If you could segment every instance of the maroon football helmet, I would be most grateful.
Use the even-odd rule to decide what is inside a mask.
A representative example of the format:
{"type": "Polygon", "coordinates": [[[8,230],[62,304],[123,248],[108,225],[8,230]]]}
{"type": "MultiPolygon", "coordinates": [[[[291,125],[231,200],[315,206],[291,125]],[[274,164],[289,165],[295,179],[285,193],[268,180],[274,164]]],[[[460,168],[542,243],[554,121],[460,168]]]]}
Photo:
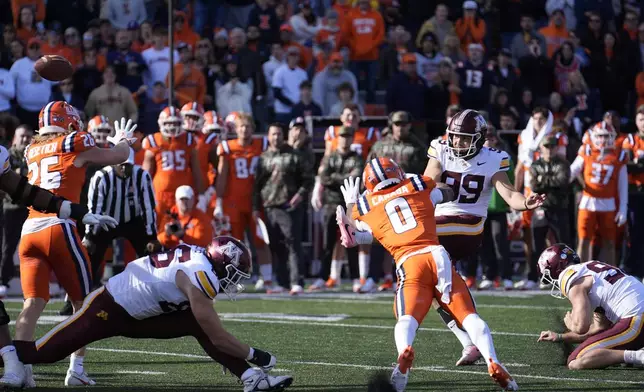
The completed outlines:
{"type": "Polygon", "coordinates": [[[542,252],[538,260],[538,266],[542,276],[541,280],[544,284],[552,284],[551,295],[557,298],[563,298],[559,285],[559,277],[562,271],[566,269],[569,265],[578,264],[580,263],[580,258],[574,250],[566,244],[559,243],[551,246],[542,252]]]}
{"type": "Polygon", "coordinates": [[[481,150],[485,141],[485,136],[488,127],[485,119],[476,110],[466,109],[455,114],[452,118],[448,126],[447,131],[448,151],[455,157],[466,159],[473,157],[481,150]],[[453,143],[455,135],[459,140],[458,146],[453,143]]]}
{"type": "Polygon", "coordinates": [[[219,279],[221,288],[228,296],[232,300],[239,292],[243,291],[244,287],[239,281],[250,278],[251,262],[250,250],[240,241],[230,236],[220,236],[214,238],[208,248],[209,255],[215,273],[219,279]]]}

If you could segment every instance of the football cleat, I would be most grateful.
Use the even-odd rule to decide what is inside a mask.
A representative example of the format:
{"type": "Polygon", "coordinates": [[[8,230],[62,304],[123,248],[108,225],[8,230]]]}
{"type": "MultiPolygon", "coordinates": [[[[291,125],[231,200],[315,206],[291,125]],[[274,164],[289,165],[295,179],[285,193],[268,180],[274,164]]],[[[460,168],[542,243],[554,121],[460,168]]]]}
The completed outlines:
{"type": "Polygon", "coordinates": [[[359,290],[360,293],[370,293],[374,292],[378,289],[377,288],[376,284],[372,278],[368,278],[362,285],[359,290]]]}
{"type": "Polygon", "coordinates": [[[394,287],[393,280],[391,279],[385,279],[383,283],[378,287],[378,291],[388,291],[393,289],[394,287]]]}
{"type": "Polygon", "coordinates": [[[259,278],[256,283],[255,286],[255,290],[258,291],[263,291],[264,289],[264,285],[265,283],[263,279],[261,278],[259,278]]]}
{"type": "Polygon", "coordinates": [[[253,369],[253,373],[249,376],[242,380],[244,387],[244,392],[273,391],[282,391],[293,383],[293,376],[273,376],[265,374],[259,369],[253,369]]]}
{"type": "Polygon", "coordinates": [[[502,281],[502,285],[505,290],[512,290],[514,287],[514,283],[511,281],[513,280],[505,279],[502,281]]]}
{"type": "Polygon", "coordinates": [[[80,374],[71,369],[68,369],[64,384],[66,386],[92,386],[97,383],[89,377],[86,372],[80,374]]]}
{"type": "Polygon", "coordinates": [[[533,290],[537,289],[538,286],[536,282],[531,280],[523,279],[515,284],[513,288],[520,290],[533,290]]]}
{"type": "Polygon", "coordinates": [[[516,382],[505,368],[503,365],[495,363],[491,358],[488,367],[488,371],[490,375],[497,384],[506,391],[516,391],[519,389],[516,382]]]}
{"type": "Polygon", "coordinates": [[[411,368],[414,359],[415,353],[412,346],[408,346],[403,353],[399,355],[398,359],[398,363],[393,372],[392,371],[391,382],[397,392],[400,392],[404,391],[408,381],[409,372],[411,368]]]}
{"type": "Polygon", "coordinates": [[[359,293],[362,286],[362,284],[360,280],[358,279],[354,279],[352,285],[352,289],[354,293],[359,293]]]}
{"type": "Polygon", "coordinates": [[[304,291],[302,286],[297,284],[291,286],[290,295],[298,295],[303,293],[304,291]]]}
{"type": "Polygon", "coordinates": [[[340,281],[332,278],[329,278],[325,283],[325,287],[328,289],[335,289],[339,288],[340,284],[340,281]]]}
{"type": "MultiPolygon", "coordinates": [[[[2,378],[0,378],[0,386],[10,387],[15,388],[19,388],[25,386],[26,377],[26,373],[25,366],[20,363],[17,363],[11,366],[6,366],[4,374],[2,378]]],[[[33,376],[32,379],[33,382],[33,376]]]]}
{"type": "Polygon", "coordinates": [[[467,287],[470,289],[476,289],[476,278],[474,277],[468,277],[465,279],[467,287]]]}
{"type": "Polygon", "coordinates": [[[274,285],[272,282],[266,281],[264,286],[267,294],[280,294],[285,292],[287,290],[283,287],[278,285],[274,285]]]}
{"type": "Polygon", "coordinates": [[[33,373],[33,368],[31,364],[29,365],[25,365],[25,371],[24,388],[35,388],[36,384],[33,373]]]}
{"type": "Polygon", "coordinates": [[[460,359],[456,362],[456,366],[462,366],[473,365],[477,363],[477,361],[481,360],[482,356],[480,352],[476,346],[472,345],[471,346],[465,347],[462,351],[462,355],[460,359]]]}
{"type": "Polygon", "coordinates": [[[483,279],[480,283],[478,287],[479,290],[489,290],[494,288],[494,281],[487,279],[483,279]]]}
{"type": "Polygon", "coordinates": [[[314,283],[309,286],[307,290],[308,292],[312,292],[324,290],[326,288],[325,283],[326,283],[323,279],[317,278],[314,283]]]}

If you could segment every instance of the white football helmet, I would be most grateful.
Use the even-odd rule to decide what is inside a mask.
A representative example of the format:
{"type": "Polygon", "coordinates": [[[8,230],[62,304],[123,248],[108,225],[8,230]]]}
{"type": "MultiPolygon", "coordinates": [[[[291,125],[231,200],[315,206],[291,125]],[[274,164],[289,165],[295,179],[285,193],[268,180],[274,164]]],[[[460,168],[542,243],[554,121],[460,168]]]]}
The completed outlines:
{"type": "Polygon", "coordinates": [[[589,130],[591,142],[594,148],[602,149],[605,148],[610,148],[614,147],[615,141],[617,134],[612,125],[604,121],[603,121],[596,124],[589,130]]]}
{"type": "Polygon", "coordinates": [[[181,135],[184,131],[182,125],[182,115],[176,107],[170,106],[162,110],[159,116],[158,121],[159,129],[162,135],[166,137],[177,137],[181,135]]]}

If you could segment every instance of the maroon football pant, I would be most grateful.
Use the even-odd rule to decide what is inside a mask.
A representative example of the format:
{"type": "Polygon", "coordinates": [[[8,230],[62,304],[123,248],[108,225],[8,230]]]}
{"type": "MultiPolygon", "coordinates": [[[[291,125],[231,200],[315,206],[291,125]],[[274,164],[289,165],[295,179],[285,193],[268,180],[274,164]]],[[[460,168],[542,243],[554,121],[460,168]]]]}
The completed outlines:
{"type": "Polygon", "coordinates": [[[77,350],[93,342],[111,337],[120,336],[137,339],[147,338],[152,339],[170,339],[188,336],[194,337],[209,356],[214,360],[228,369],[239,378],[250,367],[245,360],[233,357],[217,349],[199,325],[190,309],[177,311],[142,320],[138,320],[130,316],[121,306],[116,303],[110,293],[103,287],[93,292],[87,297],[81,310],[56,326],[44,336],[36,341],[14,341],[19,359],[26,364],[53,363],[63,359],[77,350]]]}

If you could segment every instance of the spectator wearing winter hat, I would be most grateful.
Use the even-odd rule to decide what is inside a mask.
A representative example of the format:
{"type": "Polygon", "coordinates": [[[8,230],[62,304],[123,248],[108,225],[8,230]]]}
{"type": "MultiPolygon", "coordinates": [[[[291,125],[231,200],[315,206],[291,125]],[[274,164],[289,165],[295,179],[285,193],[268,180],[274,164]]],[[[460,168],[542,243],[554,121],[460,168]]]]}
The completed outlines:
{"type": "Polygon", "coordinates": [[[358,80],[363,84],[367,94],[367,102],[372,103],[375,99],[375,94],[379,53],[379,47],[383,43],[385,36],[385,30],[384,21],[380,13],[372,9],[368,0],[358,0],[358,6],[350,11],[346,18],[344,35],[346,38],[350,53],[350,68],[358,80]]]}
{"type": "MultiPolygon", "coordinates": [[[[316,74],[313,79],[312,86],[313,101],[317,102],[321,107],[323,115],[330,115],[331,108],[339,101],[337,90],[340,85],[347,83],[352,87],[354,92],[358,90],[357,81],[355,75],[344,67],[344,60],[339,51],[331,54],[329,63],[323,71],[316,74]]],[[[354,96],[353,102],[357,103],[357,96],[354,96]]]]}
{"type": "Polygon", "coordinates": [[[200,38],[198,34],[193,31],[189,24],[185,13],[181,11],[175,11],[173,16],[174,32],[174,41],[176,46],[180,43],[184,43],[190,46],[190,48],[195,48],[197,42],[200,38]]]}
{"type": "Polygon", "coordinates": [[[280,25],[274,7],[269,6],[269,0],[256,0],[256,4],[249,14],[248,23],[249,26],[258,26],[261,32],[261,39],[264,44],[271,44],[277,42],[279,38],[279,27],[280,25]]]}
{"type": "MultiPolygon", "coordinates": [[[[190,46],[184,43],[180,43],[177,48],[179,55],[179,62],[174,65],[174,75],[175,97],[181,107],[188,102],[195,101],[202,105],[204,104],[204,99],[206,92],[206,82],[205,77],[199,68],[193,62],[192,50],[190,46]]],[[[164,84],[169,85],[169,73],[164,84]]]]}
{"type": "Polygon", "coordinates": [[[455,27],[455,31],[460,41],[461,49],[465,51],[471,43],[475,43],[483,45],[483,43],[487,33],[487,27],[485,22],[478,14],[478,5],[476,1],[472,0],[463,1],[463,16],[456,21],[455,27]]]}

